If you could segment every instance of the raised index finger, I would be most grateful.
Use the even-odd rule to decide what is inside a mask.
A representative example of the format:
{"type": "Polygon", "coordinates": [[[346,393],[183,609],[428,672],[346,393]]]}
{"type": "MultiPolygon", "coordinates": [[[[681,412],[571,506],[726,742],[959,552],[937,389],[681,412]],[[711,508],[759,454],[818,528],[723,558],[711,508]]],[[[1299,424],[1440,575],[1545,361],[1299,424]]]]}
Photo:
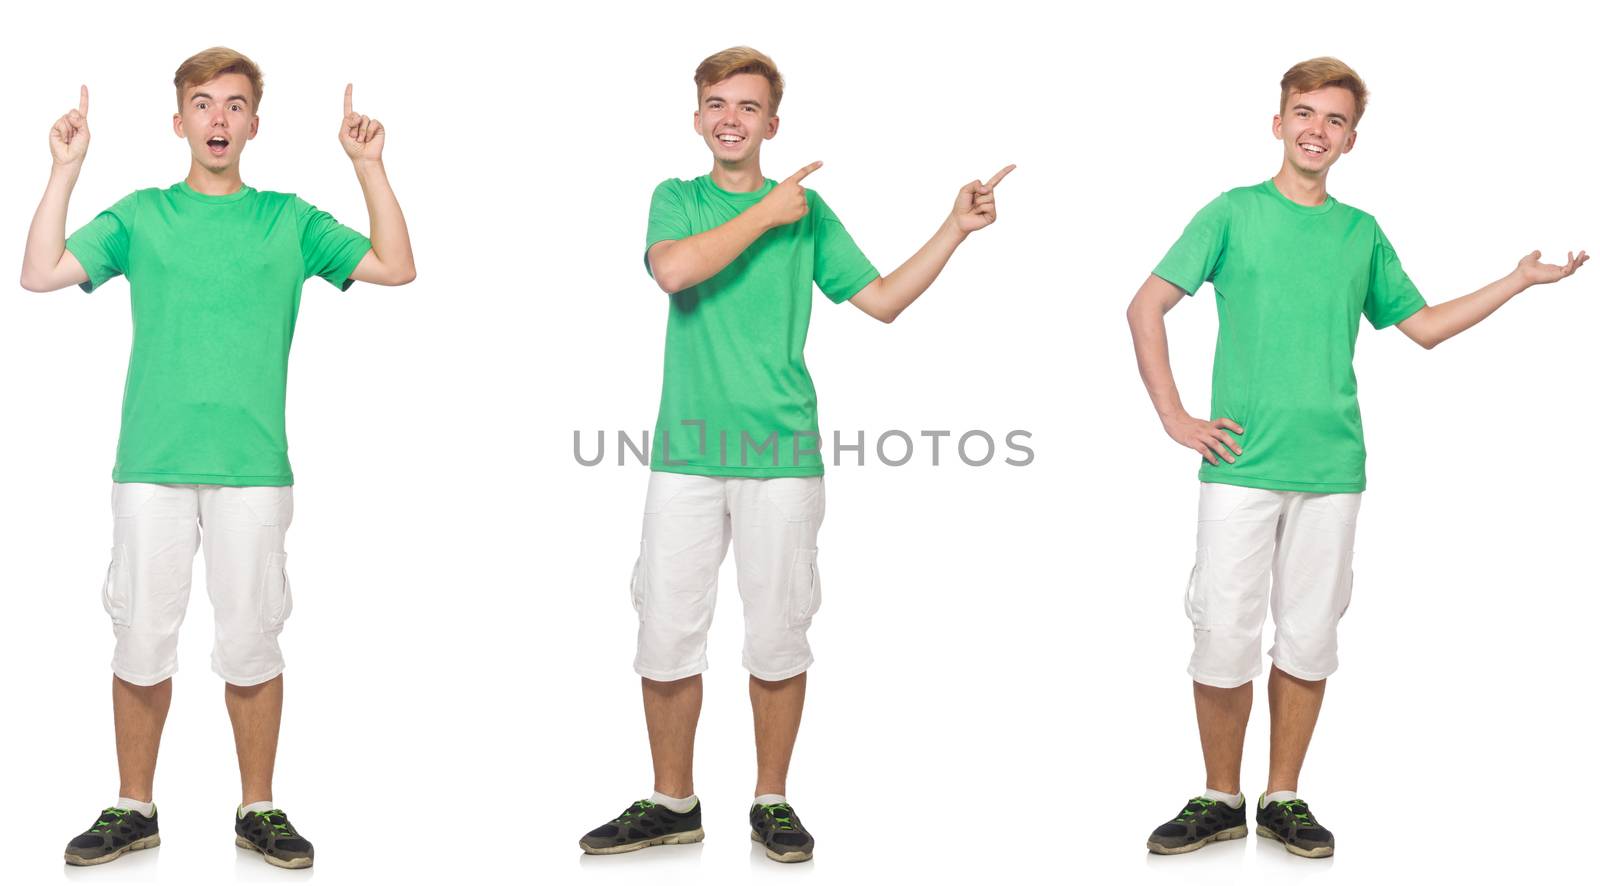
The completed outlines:
{"type": "Polygon", "coordinates": [[[344,93],[343,106],[345,116],[351,115],[353,106],[352,99],[353,84],[347,83],[346,89],[344,93]]]}
{"type": "Polygon", "coordinates": [[[822,161],[816,161],[802,168],[792,175],[785,181],[790,182],[798,182],[803,179],[823,165],[822,161]]]}
{"type": "Polygon", "coordinates": [[[80,85],[80,91],[79,112],[86,116],[88,109],[88,91],[86,85],[80,85]]]}
{"type": "Polygon", "coordinates": [[[985,187],[992,189],[1012,171],[1016,168],[1015,164],[1011,164],[1001,170],[986,183],[985,187]]]}

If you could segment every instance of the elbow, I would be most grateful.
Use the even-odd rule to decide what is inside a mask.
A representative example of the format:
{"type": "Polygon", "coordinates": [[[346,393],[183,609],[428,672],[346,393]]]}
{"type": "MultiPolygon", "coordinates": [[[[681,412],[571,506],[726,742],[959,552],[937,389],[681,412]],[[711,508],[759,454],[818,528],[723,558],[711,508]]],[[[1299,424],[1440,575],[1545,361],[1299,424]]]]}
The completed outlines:
{"type": "Polygon", "coordinates": [[[898,317],[901,313],[901,310],[893,309],[883,309],[871,315],[885,325],[892,324],[898,317]]]}
{"type": "Polygon", "coordinates": [[[24,267],[20,276],[20,284],[23,289],[32,292],[43,292],[50,291],[44,280],[31,272],[28,268],[24,267]]]}
{"type": "Polygon", "coordinates": [[[684,285],[682,280],[669,272],[661,271],[654,274],[653,278],[660,289],[667,295],[672,295],[688,287],[684,285]]]}
{"type": "Polygon", "coordinates": [[[399,286],[408,284],[412,282],[416,279],[416,270],[414,265],[408,265],[404,268],[399,270],[396,275],[392,280],[391,285],[399,286]]]}

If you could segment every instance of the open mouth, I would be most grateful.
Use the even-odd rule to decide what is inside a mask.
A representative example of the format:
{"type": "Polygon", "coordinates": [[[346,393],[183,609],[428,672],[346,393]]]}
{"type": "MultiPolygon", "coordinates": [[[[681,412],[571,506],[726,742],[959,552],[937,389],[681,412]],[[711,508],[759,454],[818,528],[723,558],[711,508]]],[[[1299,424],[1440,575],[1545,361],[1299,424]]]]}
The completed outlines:
{"type": "Polygon", "coordinates": [[[736,146],[743,143],[746,139],[745,137],[736,133],[725,132],[717,135],[716,138],[719,143],[725,146],[736,146]]]}
{"type": "Polygon", "coordinates": [[[1297,146],[1302,152],[1311,157],[1319,157],[1325,154],[1328,149],[1323,146],[1311,143],[1300,143],[1297,146]]]}
{"type": "Polygon", "coordinates": [[[213,135],[206,143],[208,150],[215,156],[221,156],[226,154],[229,146],[229,141],[226,136],[220,135],[213,135]]]}

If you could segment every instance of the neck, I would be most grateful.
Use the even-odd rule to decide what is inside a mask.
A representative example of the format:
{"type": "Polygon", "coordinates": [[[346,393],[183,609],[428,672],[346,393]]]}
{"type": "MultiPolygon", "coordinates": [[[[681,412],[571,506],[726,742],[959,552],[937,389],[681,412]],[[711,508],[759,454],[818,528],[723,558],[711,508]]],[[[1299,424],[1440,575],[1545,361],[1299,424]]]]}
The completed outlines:
{"type": "Polygon", "coordinates": [[[211,196],[225,196],[239,191],[243,186],[238,164],[234,164],[221,172],[208,169],[195,160],[191,160],[191,170],[184,181],[191,189],[200,194],[211,196]]]}
{"type": "Polygon", "coordinates": [[[713,168],[710,174],[713,181],[720,188],[734,193],[752,192],[760,189],[766,181],[759,167],[759,157],[753,157],[749,160],[736,166],[714,162],[713,168]]]}
{"type": "Polygon", "coordinates": [[[1327,199],[1326,172],[1309,174],[1296,169],[1287,159],[1284,164],[1273,180],[1280,192],[1294,203],[1307,206],[1316,206],[1321,204],[1327,199]]]}

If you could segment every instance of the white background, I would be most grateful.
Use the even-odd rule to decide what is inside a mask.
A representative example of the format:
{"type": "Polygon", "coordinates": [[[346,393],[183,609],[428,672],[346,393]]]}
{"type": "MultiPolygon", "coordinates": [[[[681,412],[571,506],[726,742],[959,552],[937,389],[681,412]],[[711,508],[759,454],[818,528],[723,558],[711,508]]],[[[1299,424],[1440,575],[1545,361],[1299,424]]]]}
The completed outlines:
{"type": "MultiPolygon", "coordinates": [[[[1528,250],[1596,249],[1594,14],[1575,3],[1421,12],[1400,4],[1132,5],[1080,14],[1003,4],[587,5],[553,14],[458,2],[409,10],[279,2],[252,6],[28,7],[7,13],[0,54],[7,109],[0,123],[0,238],[15,269],[49,164],[45,132],[90,84],[92,148],[68,218],[72,230],[131,189],[177,182],[188,156],[170,130],[171,72],[188,53],[221,42],[250,53],[267,73],[260,133],[243,163],[248,184],[297,192],[364,230],[362,197],[335,140],[343,83],[388,129],[387,166],[411,227],[420,278],[399,291],[308,283],[292,362],[289,414],[298,513],[289,540],[297,610],[285,633],[288,699],[276,797],[319,848],[314,872],[283,873],[234,848],[227,828],[238,784],[219,681],[207,669],[210,612],[198,574],[157,785],[164,845],[100,869],[61,869],[60,850],[116,793],[107,670],[112,637],[98,598],[110,533],[107,502],[129,333],[126,284],[0,299],[0,501],[2,878],[8,882],[424,882],[721,883],[774,878],[1133,882],[1394,882],[1401,877],[1580,873],[1593,849],[1596,468],[1593,388],[1600,268],[1521,296],[1482,327],[1427,353],[1396,332],[1363,333],[1357,361],[1371,460],[1358,544],[1356,595],[1301,788],[1340,846],[1332,861],[1303,861],[1253,837],[1175,859],[1147,856],[1144,837],[1202,787],[1181,598],[1192,555],[1197,460],[1164,437],[1138,379],[1122,310],[1193,212],[1221,190],[1266,179],[1282,156],[1269,131],[1280,73],[1298,59],[1331,52],[1356,66],[1373,90],[1358,146],[1334,170],[1331,192],[1378,217],[1430,302],[1461,295],[1502,275],[1528,250]],[[885,272],[931,235],[961,184],[1017,162],[999,193],[999,222],[969,239],[928,294],[891,328],[818,298],[808,354],[827,431],[1031,430],[1032,466],[929,464],[830,468],[810,698],[789,791],[819,843],[813,865],[771,865],[745,834],[754,762],[730,559],[712,644],[697,767],[708,840],[613,858],[581,858],[575,840],[651,789],[626,584],[637,545],[646,469],[575,463],[572,430],[639,433],[655,421],[666,305],[639,261],[651,188],[710,167],[691,125],[693,68],[704,55],[743,42],[773,54],[789,81],[780,134],[762,152],[772,178],[821,158],[814,185],[885,272]]],[[[1208,288],[1169,315],[1174,365],[1190,411],[1205,411],[1216,316],[1208,288]]],[[[1245,791],[1265,788],[1265,690],[1247,744],[1245,791]]]]}

